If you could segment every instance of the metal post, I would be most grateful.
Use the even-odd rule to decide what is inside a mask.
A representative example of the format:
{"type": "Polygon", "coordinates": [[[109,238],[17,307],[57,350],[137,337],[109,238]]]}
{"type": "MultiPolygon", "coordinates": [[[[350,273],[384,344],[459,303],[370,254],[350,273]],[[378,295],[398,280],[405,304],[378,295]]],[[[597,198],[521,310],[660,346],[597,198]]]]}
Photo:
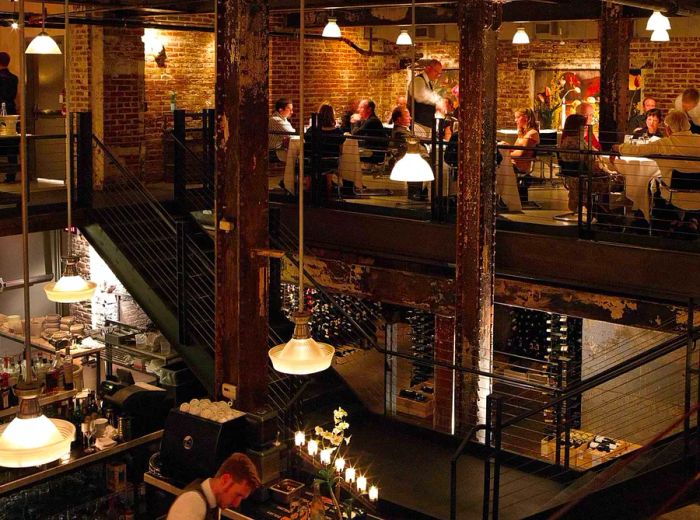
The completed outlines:
{"type": "Polygon", "coordinates": [[[499,512],[500,478],[500,472],[502,453],[502,428],[501,430],[502,421],[503,405],[501,396],[495,396],[494,400],[495,404],[495,410],[494,445],[494,476],[492,508],[492,519],[497,520],[499,512]]]}
{"type": "Polygon", "coordinates": [[[568,399],[564,401],[565,418],[564,421],[565,445],[564,470],[569,470],[570,466],[570,461],[571,419],[571,405],[568,399]]]}
{"type": "Polygon", "coordinates": [[[437,119],[438,130],[437,149],[436,177],[437,183],[436,195],[432,200],[433,216],[437,218],[437,220],[441,222],[445,220],[446,212],[446,203],[447,199],[444,195],[444,180],[443,176],[444,150],[445,119],[437,119]]]}
{"type": "MultiPolygon", "coordinates": [[[[587,170],[588,186],[586,191],[587,197],[587,205],[588,209],[587,214],[587,236],[590,237],[592,225],[593,211],[592,203],[593,177],[593,156],[589,154],[587,157],[588,171],[587,170]]],[[[588,152],[592,152],[593,130],[593,126],[588,124],[588,152]]]]}
{"type": "Polygon", "coordinates": [[[492,424],[492,415],[493,397],[490,393],[486,399],[486,424],[484,445],[485,445],[486,454],[484,462],[483,498],[482,516],[483,520],[488,520],[490,511],[491,485],[491,446],[492,424]]]}
{"type": "MultiPolygon", "coordinates": [[[[690,417],[691,401],[691,385],[693,372],[692,363],[692,355],[694,344],[693,338],[694,326],[693,320],[694,310],[694,302],[692,298],[688,300],[687,337],[687,341],[685,361],[685,377],[684,400],[684,452],[687,457],[690,453],[691,433],[691,421],[690,417]]],[[[700,379],[700,374],[697,375],[700,379]]]]}
{"type": "Polygon", "coordinates": [[[182,345],[187,345],[187,321],[188,317],[187,306],[188,299],[187,288],[187,262],[186,239],[186,228],[187,220],[180,218],[175,219],[176,235],[176,259],[177,281],[178,334],[178,342],[182,345]]]}
{"type": "Polygon", "coordinates": [[[77,190],[77,205],[84,208],[92,206],[93,186],[93,166],[92,143],[92,114],[89,112],[80,112],[78,115],[77,158],[77,178],[76,182],[77,190]]]}
{"type": "Polygon", "coordinates": [[[173,135],[174,139],[173,146],[173,176],[174,198],[177,205],[183,210],[187,210],[186,191],[186,183],[187,185],[185,163],[186,157],[182,147],[185,143],[186,136],[185,111],[181,109],[178,109],[173,112],[174,120],[173,135]]]}
{"type": "Polygon", "coordinates": [[[318,115],[318,113],[312,113],[311,116],[312,156],[311,163],[311,189],[312,201],[314,205],[319,205],[321,201],[324,186],[321,180],[321,130],[318,115]]]}

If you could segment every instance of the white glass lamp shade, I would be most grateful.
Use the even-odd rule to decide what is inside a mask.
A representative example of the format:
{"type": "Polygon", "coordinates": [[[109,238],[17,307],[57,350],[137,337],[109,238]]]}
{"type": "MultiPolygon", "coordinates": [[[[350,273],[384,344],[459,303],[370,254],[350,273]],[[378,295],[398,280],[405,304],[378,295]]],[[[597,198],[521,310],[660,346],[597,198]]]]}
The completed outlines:
{"type": "Polygon", "coordinates": [[[434,174],[428,162],[424,160],[420,153],[419,145],[417,140],[412,138],[407,138],[408,148],[406,153],[394,166],[390,175],[390,180],[395,181],[417,182],[430,181],[434,181],[434,174]]]}
{"type": "Polygon", "coordinates": [[[70,451],[70,445],[75,437],[75,426],[68,421],[57,419],[49,419],[43,415],[27,419],[15,418],[8,424],[0,426],[0,466],[15,468],[33,467],[55,461],[70,451]]]}
{"type": "Polygon", "coordinates": [[[50,301],[61,303],[72,303],[89,300],[93,297],[96,287],[95,282],[85,280],[79,276],[63,276],[56,282],[50,282],[44,286],[45,293],[50,301]]]}
{"type": "Polygon", "coordinates": [[[73,256],[65,258],[66,264],[65,269],[60,279],[56,282],[51,282],[45,285],[44,289],[48,299],[55,302],[62,303],[72,303],[89,300],[92,298],[96,289],[96,283],[84,279],[79,275],[77,267],[78,258],[73,256]]]}
{"type": "Polygon", "coordinates": [[[513,37],[512,43],[518,45],[529,44],[530,42],[529,37],[527,33],[523,27],[519,27],[513,37]]]}
{"type": "Polygon", "coordinates": [[[665,16],[659,11],[654,10],[647,22],[646,29],[647,31],[651,31],[662,30],[667,31],[671,29],[671,26],[669,18],[665,16]]]}
{"type": "Polygon", "coordinates": [[[62,53],[56,42],[45,32],[43,31],[33,39],[27,47],[25,53],[27,54],[58,55],[62,54],[62,53]]]}
{"type": "Polygon", "coordinates": [[[276,371],[287,374],[304,375],[315,373],[328,369],[331,365],[335,350],[331,345],[316,342],[309,336],[308,323],[310,317],[309,313],[296,313],[294,317],[295,327],[293,338],[285,344],[278,345],[269,350],[268,354],[276,371]]]}
{"type": "Polygon", "coordinates": [[[339,27],[335,18],[329,18],[327,23],[321,35],[326,38],[341,38],[341,31],[339,27]]]}
{"type": "Polygon", "coordinates": [[[670,38],[667,30],[664,30],[658,29],[653,31],[650,40],[653,42],[666,42],[670,41],[670,38]]]}
{"type": "Polygon", "coordinates": [[[409,35],[407,30],[403,29],[402,29],[399,34],[396,41],[396,45],[410,46],[413,43],[410,35],[409,35]]]}

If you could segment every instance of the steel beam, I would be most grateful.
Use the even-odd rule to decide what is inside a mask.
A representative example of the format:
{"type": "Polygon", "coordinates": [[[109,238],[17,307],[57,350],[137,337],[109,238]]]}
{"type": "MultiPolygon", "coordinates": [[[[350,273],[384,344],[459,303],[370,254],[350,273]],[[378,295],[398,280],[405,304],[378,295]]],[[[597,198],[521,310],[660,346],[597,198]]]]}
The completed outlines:
{"type": "Polygon", "coordinates": [[[629,51],[633,30],[633,21],[623,17],[623,6],[609,2],[602,2],[601,9],[600,38],[601,44],[600,118],[599,129],[602,147],[607,150],[616,142],[621,141],[626,129],[628,117],[629,66],[630,62],[629,51]]]}
{"type": "Polygon", "coordinates": [[[216,186],[215,217],[216,229],[216,371],[217,393],[222,382],[234,383],[238,388],[237,408],[251,411],[264,403],[267,385],[267,258],[254,252],[268,247],[267,129],[268,121],[268,0],[217,0],[216,129],[217,150],[215,180],[216,186]]]}

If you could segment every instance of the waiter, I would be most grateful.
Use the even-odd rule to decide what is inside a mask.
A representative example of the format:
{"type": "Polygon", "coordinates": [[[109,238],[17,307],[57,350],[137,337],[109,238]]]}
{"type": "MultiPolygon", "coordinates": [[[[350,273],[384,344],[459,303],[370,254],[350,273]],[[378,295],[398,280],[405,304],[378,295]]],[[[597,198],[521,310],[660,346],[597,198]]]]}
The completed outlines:
{"type": "Polygon", "coordinates": [[[0,103],[5,103],[7,115],[16,115],[16,100],[18,84],[18,77],[9,71],[8,67],[10,62],[10,57],[8,53],[4,52],[0,52],[0,103]]]}
{"type": "Polygon", "coordinates": [[[412,82],[409,84],[407,94],[409,111],[413,106],[414,132],[417,137],[424,138],[431,138],[431,131],[434,126],[436,111],[442,112],[444,108],[444,100],[438,93],[434,91],[434,83],[442,73],[443,68],[441,62],[436,59],[431,59],[426,66],[423,72],[415,76],[412,82]]]}
{"type": "Polygon", "coordinates": [[[220,516],[220,509],[239,506],[242,500],[246,499],[261,483],[256,469],[250,458],[241,453],[234,453],[222,464],[214,477],[202,481],[196,480],[187,486],[184,491],[173,503],[167,515],[167,520],[217,520],[220,516]]]}

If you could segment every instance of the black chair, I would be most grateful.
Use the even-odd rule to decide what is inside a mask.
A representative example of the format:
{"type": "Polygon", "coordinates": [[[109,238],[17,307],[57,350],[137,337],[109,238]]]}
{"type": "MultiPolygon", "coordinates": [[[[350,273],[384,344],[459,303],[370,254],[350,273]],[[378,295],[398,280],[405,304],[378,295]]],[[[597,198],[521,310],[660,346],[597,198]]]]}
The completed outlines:
{"type": "Polygon", "coordinates": [[[676,220],[684,220],[686,214],[689,212],[697,213],[700,209],[700,172],[685,172],[673,169],[670,184],[669,186],[662,178],[656,179],[656,186],[652,203],[652,228],[661,228],[668,227],[667,224],[676,220]],[[685,210],[673,204],[673,196],[677,199],[683,194],[688,195],[697,195],[698,207],[691,210],[685,210]],[[667,199],[662,196],[663,192],[669,193],[667,199]]]}
{"type": "MultiPolygon", "coordinates": [[[[582,173],[582,165],[580,161],[565,161],[557,154],[558,163],[560,168],[559,175],[562,178],[565,188],[569,191],[570,197],[572,193],[577,193],[580,186],[580,177],[582,173]]],[[[570,211],[569,212],[555,216],[554,219],[560,221],[571,222],[579,220],[576,212],[570,211]]],[[[576,203],[578,206],[578,201],[576,203]]]]}

